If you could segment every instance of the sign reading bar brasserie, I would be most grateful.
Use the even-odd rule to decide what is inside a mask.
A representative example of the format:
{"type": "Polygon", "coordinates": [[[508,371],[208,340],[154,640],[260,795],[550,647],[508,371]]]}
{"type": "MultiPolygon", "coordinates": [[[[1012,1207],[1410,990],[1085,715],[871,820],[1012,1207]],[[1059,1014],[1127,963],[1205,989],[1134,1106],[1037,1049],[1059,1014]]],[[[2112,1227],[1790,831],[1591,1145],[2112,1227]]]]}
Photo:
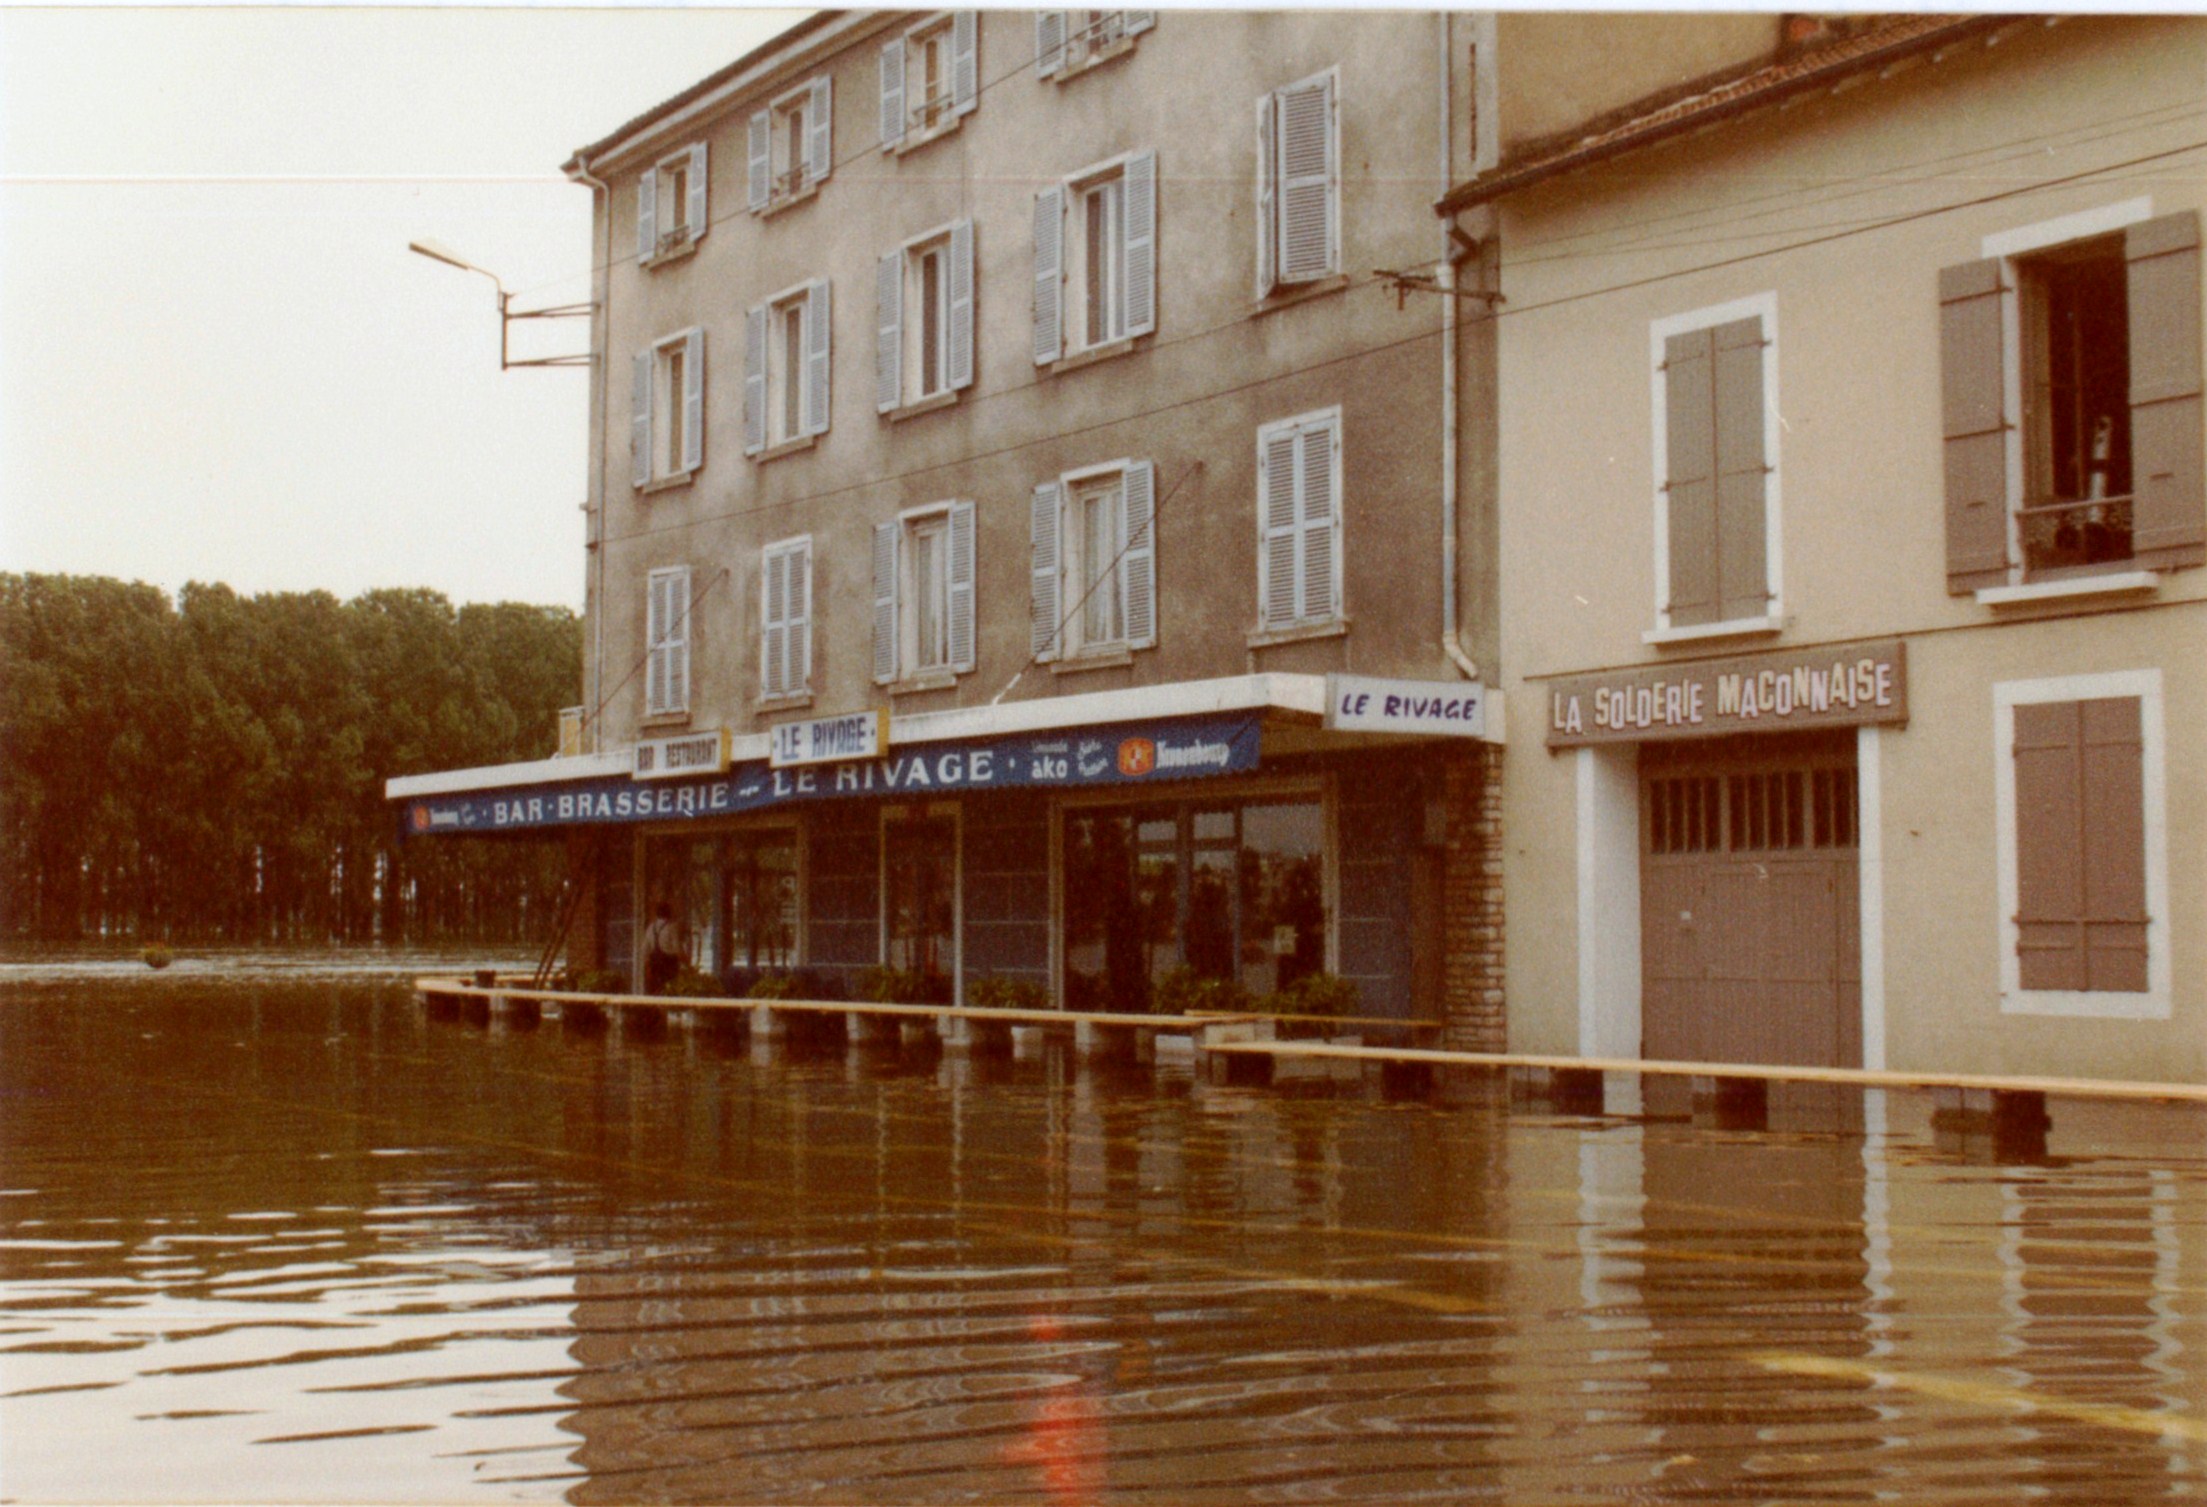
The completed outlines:
{"type": "Polygon", "coordinates": [[[483,834],[575,825],[679,820],[746,812],[813,800],[858,797],[955,795],[972,791],[1149,784],[1250,771],[1258,767],[1260,722],[1253,714],[1191,718],[993,739],[913,745],[883,757],[836,763],[832,768],[777,769],[758,759],[736,764],[723,774],[647,786],[629,778],[602,778],[407,799],[404,803],[403,830],[413,834],[483,834]]]}
{"type": "Polygon", "coordinates": [[[1807,650],[1778,652],[1560,678],[1549,682],[1548,746],[1557,748],[1599,743],[1708,737],[1736,733],[1907,721],[1905,644],[1896,639],[1807,650]]]}
{"type": "Polygon", "coordinates": [[[888,720],[886,712],[877,709],[835,716],[780,723],[770,728],[769,767],[782,768],[881,757],[888,749],[888,720]]]}

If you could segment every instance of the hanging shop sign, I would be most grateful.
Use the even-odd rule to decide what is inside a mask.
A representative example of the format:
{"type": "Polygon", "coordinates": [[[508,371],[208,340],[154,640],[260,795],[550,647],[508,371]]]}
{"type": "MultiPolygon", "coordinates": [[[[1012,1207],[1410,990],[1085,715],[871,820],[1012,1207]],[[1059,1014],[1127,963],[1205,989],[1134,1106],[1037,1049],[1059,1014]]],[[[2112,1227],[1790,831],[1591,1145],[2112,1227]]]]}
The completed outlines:
{"type": "Polygon", "coordinates": [[[842,715],[781,723],[769,729],[769,767],[777,769],[882,757],[889,747],[887,712],[878,709],[842,715]]]}
{"type": "Polygon", "coordinates": [[[1636,742],[1867,724],[1904,723],[1907,719],[1905,643],[1894,639],[1559,678],[1548,683],[1550,716],[1546,743],[1553,748],[1617,742],[1636,742]]]}
{"type": "Polygon", "coordinates": [[[1327,676],[1327,706],[1324,725],[1333,730],[1483,738],[1487,736],[1487,696],[1482,683],[1466,681],[1429,681],[1390,679],[1334,673],[1327,676]]]}
{"type": "Polygon", "coordinates": [[[625,778],[597,779],[407,799],[401,829],[412,834],[488,834],[577,825],[663,821],[741,813],[814,800],[867,796],[952,795],[981,791],[1131,785],[1248,772],[1259,766],[1259,718],[1250,715],[1184,719],[992,739],[918,744],[892,754],[820,767],[773,768],[767,761],[746,761],[717,776],[646,786],[625,778]]]}
{"type": "Polygon", "coordinates": [[[721,728],[645,741],[637,744],[632,774],[638,780],[667,779],[723,772],[731,763],[732,735],[728,729],[721,728]]]}

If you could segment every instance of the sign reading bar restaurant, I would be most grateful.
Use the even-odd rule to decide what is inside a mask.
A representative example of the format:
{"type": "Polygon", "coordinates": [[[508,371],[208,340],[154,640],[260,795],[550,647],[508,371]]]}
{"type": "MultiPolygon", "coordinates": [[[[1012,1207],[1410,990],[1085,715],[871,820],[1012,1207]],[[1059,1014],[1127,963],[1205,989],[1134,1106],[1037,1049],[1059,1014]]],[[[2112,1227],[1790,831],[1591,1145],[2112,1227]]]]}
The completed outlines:
{"type": "Polygon", "coordinates": [[[1482,683],[1471,681],[1429,681],[1390,679],[1334,673],[1327,676],[1326,728],[1347,731],[1384,732],[1481,738],[1487,733],[1487,697],[1482,683]]]}
{"type": "Polygon", "coordinates": [[[636,748],[632,775],[637,779],[664,779],[723,772],[730,763],[732,739],[729,729],[721,728],[641,742],[636,748]]]}
{"type": "Polygon", "coordinates": [[[1253,771],[1259,763],[1259,718],[1244,715],[1185,719],[993,739],[909,745],[899,753],[823,767],[774,768],[764,761],[747,761],[718,776],[647,786],[626,778],[601,778],[407,799],[402,828],[412,834],[487,834],[576,825],[679,820],[761,810],[799,802],[840,797],[957,795],[969,791],[1142,784],[1253,771]]]}
{"type": "Polygon", "coordinates": [[[770,728],[769,766],[776,769],[881,757],[888,749],[888,722],[887,713],[878,709],[835,716],[780,723],[770,728]]]}
{"type": "Polygon", "coordinates": [[[1548,683],[1550,710],[1547,743],[1553,748],[1626,741],[1634,742],[1907,721],[1905,644],[1894,639],[1794,651],[1785,651],[1560,678],[1548,683]]]}

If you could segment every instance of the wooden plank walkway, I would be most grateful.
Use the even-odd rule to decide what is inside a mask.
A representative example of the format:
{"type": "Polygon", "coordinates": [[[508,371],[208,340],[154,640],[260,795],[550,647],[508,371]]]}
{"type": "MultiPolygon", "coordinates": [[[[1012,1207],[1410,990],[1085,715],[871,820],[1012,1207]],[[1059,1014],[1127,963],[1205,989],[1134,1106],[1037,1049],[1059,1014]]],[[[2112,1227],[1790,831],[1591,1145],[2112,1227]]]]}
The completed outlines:
{"type": "Polygon", "coordinates": [[[1292,1059],[1334,1059],[1383,1064],[1391,1062],[1478,1068],[1528,1068],[1591,1073],[1611,1072],[1710,1079],[1740,1079],[1918,1089],[1949,1089],[2000,1094],[2026,1094],[2207,1103],[2207,1085],[2160,1082],[1750,1064],[1577,1057],[1535,1054],[1484,1053],[1428,1048],[1363,1046],[1316,1042],[1249,1041],[1212,1043],[1204,1049],[1214,1054],[1292,1059]]]}

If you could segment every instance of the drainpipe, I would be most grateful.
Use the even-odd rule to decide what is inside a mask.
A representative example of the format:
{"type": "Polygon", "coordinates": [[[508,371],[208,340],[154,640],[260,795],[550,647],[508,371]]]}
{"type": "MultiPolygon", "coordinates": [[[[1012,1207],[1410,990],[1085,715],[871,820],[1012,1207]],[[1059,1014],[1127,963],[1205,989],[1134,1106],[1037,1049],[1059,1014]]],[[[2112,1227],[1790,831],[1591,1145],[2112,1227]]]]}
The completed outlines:
{"type": "Polygon", "coordinates": [[[593,390],[591,407],[592,443],[598,453],[588,503],[594,540],[590,553],[596,584],[590,595],[592,642],[585,701],[588,748],[595,753],[603,749],[600,721],[604,639],[606,523],[605,437],[607,376],[605,349],[610,311],[610,184],[593,176],[586,159],[577,152],[574,176],[592,189],[594,218],[602,229],[596,239],[602,246],[602,254],[594,254],[593,285],[593,390]]]}
{"type": "MultiPolygon", "coordinates": [[[[1441,582],[1443,609],[1441,648],[1465,679],[1479,680],[1478,668],[1460,646],[1458,624],[1458,526],[1457,522],[1458,430],[1458,315],[1456,291],[1456,249],[1445,217],[1441,229],[1441,254],[1437,274],[1442,310],[1441,379],[1441,582]]],[[[1439,31],[1439,165],[1444,194],[1452,180],[1452,56],[1450,14],[1444,9],[1436,15],[1439,31]]]]}

